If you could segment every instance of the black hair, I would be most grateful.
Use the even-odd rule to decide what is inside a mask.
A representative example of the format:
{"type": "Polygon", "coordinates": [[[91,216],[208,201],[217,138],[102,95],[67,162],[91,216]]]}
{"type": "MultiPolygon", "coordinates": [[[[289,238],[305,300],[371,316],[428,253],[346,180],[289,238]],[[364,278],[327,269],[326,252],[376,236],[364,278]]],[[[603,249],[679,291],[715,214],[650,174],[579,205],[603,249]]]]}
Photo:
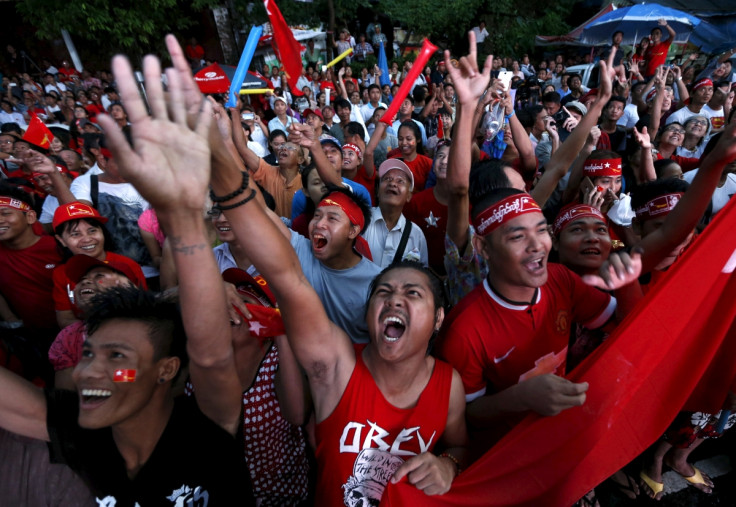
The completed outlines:
{"type": "Polygon", "coordinates": [[[541,105],[536,105],[526,106],[523,110],[526,114],[518,118],[524,128],[532,128],[535,122],[537,117],[545,108],[541,105]]]}
{"type": "Polygon", "coordinates": [[[420,102],[424,101],[426,97],[426,93],[424,89],[421,86],[417,86],[412,94],[413,98],[415,102],[420,102]]]}
{"type": "Polygon", "coordinates": [[[402,128],[409,128],[417,141],[416,144],[416,150],[418,154],[423,155],[425,154],[424,147],[422,142],[422,138],[421,131],[419,127],[414,121],[410,119],[405,121],[401,123],[397,131],[397,135],[402,128]]]}
{"type": "Polygon", "coordinates": [[[686,192],[691,185],[686,181],[678,178],[667,178],[647,182],[637,186],[632,192],[631,197],[631,207],[635,210],[642,207],[648,202],[663,195],[680,192],[686,192]]]}
{"type": "Polygon", "coordinates": [[[365,136],[365,130],[362,124],[358,122],[352,121],[345,126],[345,135],[348,136],[357,135],[363,140],[365,136]]]}
{"type": "Polygon", "coordinates": [[[334,102],[335,111],[337,111],[337,108],[345,108],[352,109],[352,105],[351,104],[348,100],[341,97],[341,98],[336,99],[334,102]]]}
{"type": "Polygon", "coordinates": [[[16,133],[22,135],[23,131],[17,123],[13,122],[3,123],[0,127],[0,132],[4,134],[12,133],[16,133]]]}
{"type": "MultiPolygon", "coordinates": [[[[364,225],[360,232],[361,236],[369,225],[372,214],[371,205],[358,195],[353,192],[352,189],[341,186],[336,186],[331,184],[327,184],[327,192],[321,197],[320,201],[335,191],[346,195],[359,207],[364,219],[364,225]]],[[[310,200],[307,196],[308,202],[310,200]]]]}
{"type": "MultiPolygon", "coordinates": [[[[0,196],[16,199],[30,206],[35,209],[36,202],[34,196],[30,193],[22,189],[21,187],[6,180],[7,181],[0,181],[0,196]]],[[[29,183],[25,180],[26,183],[29,183]]]]}
{"type": "Polygon", "coordinates": [[[570,82],[573,78],[577,78],[581,80],[582,83],[582,80],[581,75],[577,73],[570,73],[568,78],[568,82],[570,82]]]}
{"type": "Polygon", "coordinates": [[[477,217],[479,214],[498,202],[514,195],[522,195],[526,193],[514,188],[498,188],[487,193],[480,199],[472,209],[472,214],[473,218],[477,217]]]}
{"type": "Polygon", "coordinates": [[[471,166],[471,170],[469,176],[469,198],[472,209],[475,209],[476,205],[489,193],[502,188],[511,188],[511,183],[503,168],[511,166],[508,162],[497,159],[491,159],[476,162],[471,166]]]}
{"type": "Polygon", "coordinates": [[[605,108],[606,109],[614,102],[619,102],[625,105],[626,105],[626,100],[623,96],[617,95],[613,95],[609,100],[606,105],[605,108]]]}
{"type": "Polygon", "coordinates": [[[542,102],[549,102],[559,104],[561,100],[560,94],[558,92],[554,91],[555,92],[549,92],[543,95],[542,100],[542,102]]]}
{"type": "Polygon", "coordinates": [[[154,353],[153,361],[168,357],[177,357],[181,360],[180,372],[188,362],[186,351],[186,335],[177,301],[157,295],[151,292],[133,286],[110,288],[95,296],[91,302],[91,310],[85,320],[86,331],[89,336],[93,336],[104,323],[116,319],[141,322],[149,328],[148,337],[153,345],[154,353]]]}
{"type": "Polygon", "coordinates": [[[306,203],[305,208],[303,213],[307,215],[311,215],[314,211],[316,206],[308,194],[307,190],[309,177],[313,170],[316,170],[317,168],[314,162],[310,160],[310,163],[303,168],[301,172],[302,190],[306,198],[306,203]]]}
{"type": "Polygon", "coordinates": [[[664,170],[668,167],[672,165],[678,163],[672,159],[660,159],[653,163],[654,168],[657,179],[660,179],[664,170]]]}
{"type": "Polygon", "coordinates": [[[395,269],[405,269],[403,268],[413,269],[422,273],[428,277],[430,283],[430,287],[434,300],[435,311],[441,308],[446,308],[447,301],[442,281],[437,275],[418,261],[405,259],[401,259],[392,263],[381,271],[371,282],[369,292],[368,301],[373,296],[381,280],[386,273],[395,269]]]}
{"type": "Polygon", "coordinates": [[[286,138],[284,139],[288,139],[287,135],[283,130],[279,129],[275,129],[269,133],[268,141],[269,145],[275,138],[280,136],[286,138]]]}
{"type": "Polygon", "coordinates": [[[367,88],[370,93],[370,90],[375,89],[381,90],[381,88],[378,84],[374,83],[370,85],[369,84],[368,88],[367,88]]]}

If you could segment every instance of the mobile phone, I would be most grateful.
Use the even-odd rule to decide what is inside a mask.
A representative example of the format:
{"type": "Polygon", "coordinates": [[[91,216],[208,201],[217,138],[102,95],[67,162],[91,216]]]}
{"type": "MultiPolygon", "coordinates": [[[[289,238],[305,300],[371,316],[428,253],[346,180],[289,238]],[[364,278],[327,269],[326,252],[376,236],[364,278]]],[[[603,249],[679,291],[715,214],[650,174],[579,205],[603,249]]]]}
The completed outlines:
{"type": "Polygon", "coordinates": [[[252,113],[242,113],[241,115],[241,119],[244,120],[253,120],[255,117],[256,116],[252,113]]]}
{"type": "Polygon", "coordinates": [[[505,90],[509,90],[511,81],[513,76],[513,72],[511,71],[501,71],[499,74],[499,79],[503,83],[504,87],[505,90]]]}
{"type": "Polygon", "coordinates": [[[581,182],[580,187],[580,189],[583,195],[587,195],[588,194],[595,188],[595,186],[590,178],[586,176],[581,182]]]}

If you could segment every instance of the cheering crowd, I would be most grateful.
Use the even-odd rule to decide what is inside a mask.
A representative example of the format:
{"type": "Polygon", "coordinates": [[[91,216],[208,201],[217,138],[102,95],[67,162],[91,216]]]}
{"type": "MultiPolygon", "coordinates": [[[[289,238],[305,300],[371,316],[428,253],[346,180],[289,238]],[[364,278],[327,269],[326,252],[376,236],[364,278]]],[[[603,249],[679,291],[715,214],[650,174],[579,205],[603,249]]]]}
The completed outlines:
{"type": "MultiPolygon", "coordinates": [[[[79,73],[66,62],[42,75],[4,73],[0,137],[0,358],[0,495],[13,505],[378,505],[387,487],[404,482],[431,496],[448,494],[458,476],[532,412],[550,418],[585,405],[589,385],[565,377],[587,360],[681,259],[736,192],[736,121],[732,121],[736,80],[729,52],[707,59],[692,53],[666,63],[674,32],[662,19],[629,55],[620,47],[624,34],[614,33],[609,48],[581,59],[598,65],[599,82],[583,84],[583,76],[565,71],[582,58],[560,53],[551,61],[492,57],[478,63],[476,42],[486,25],[469,32],[469,54],[454,60],[448,51],[409,80],[412,63],[392,62],[388,72],[361,65],[387,41],[378,23],[356,41],[343,29],[332,43],[337,53],[353,48],[352,59],[324,69],[324,56],[308,43],[297,87],[291,90],[280,67],[258,69],[274,91],[236,99],[201,94],[191,74],[205,57],[194,41],[183,49],[172,35],[166,41],[173,67],[163,72],[156,57],[144,58],[142,89],[125,57],[114,57],[111,72],[79,73]]],[[[706,438],[717,438],[736,421],[736,379],[726,375],[712,391],[722,393],[723,413],[680,412],[665,433],[644,453],[569,501],[598,506],[594,488],[606,478],[626,499],[662,497],[665,465],[707,495],[714,483],[687,459],[706,438]]]]}

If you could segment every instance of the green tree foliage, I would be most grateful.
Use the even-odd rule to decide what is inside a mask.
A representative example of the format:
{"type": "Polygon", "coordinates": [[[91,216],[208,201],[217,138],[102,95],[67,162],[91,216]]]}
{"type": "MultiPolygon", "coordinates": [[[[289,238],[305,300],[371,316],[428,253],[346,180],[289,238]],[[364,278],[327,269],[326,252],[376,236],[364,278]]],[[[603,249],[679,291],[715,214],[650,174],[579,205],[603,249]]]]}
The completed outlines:
{"type": "Polygon", "coordinates": [[[190,0],[76,0],[72,2],[59,0],[24,0],[17,3],[17,9],[24,19],[36,28],[38,37],[48,39],[59,38],[61,29],[67,29],[75,40],[87,45],[93,45],[97,51],[106,54],[119,51],[138,56],[161,47],[163,36],[169,32],[179,32],[193,25],[199,19],[196,9],[215,4],[215,0],[198,0],[194,9],[190,0]]]}

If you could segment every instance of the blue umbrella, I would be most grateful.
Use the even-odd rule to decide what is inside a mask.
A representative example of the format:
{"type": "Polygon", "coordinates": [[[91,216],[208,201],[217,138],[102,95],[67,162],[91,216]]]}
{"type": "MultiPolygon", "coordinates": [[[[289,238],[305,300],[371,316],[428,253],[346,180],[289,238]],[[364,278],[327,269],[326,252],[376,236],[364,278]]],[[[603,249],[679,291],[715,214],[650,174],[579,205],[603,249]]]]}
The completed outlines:
{"type": "MultiPolygon", "coordinates": [[[[593,21],[584,28],[581,38],[581,42],[590,45],[610,44],[613,33],[621,30],[624,34],[623,44],[633,45],[639,42],[643,37],[648,36],[653,28],[658,27],[658,19],[665,19],[676,33],[674,42],[686,43],[693,29],[701,22],[698,18],[681,11],[656,4],[639,4],[631,6],[620,8],[606,14],[593,21]]],[[[667,37],[666,29],[663,29],[663,39],[667,37]]]]}

